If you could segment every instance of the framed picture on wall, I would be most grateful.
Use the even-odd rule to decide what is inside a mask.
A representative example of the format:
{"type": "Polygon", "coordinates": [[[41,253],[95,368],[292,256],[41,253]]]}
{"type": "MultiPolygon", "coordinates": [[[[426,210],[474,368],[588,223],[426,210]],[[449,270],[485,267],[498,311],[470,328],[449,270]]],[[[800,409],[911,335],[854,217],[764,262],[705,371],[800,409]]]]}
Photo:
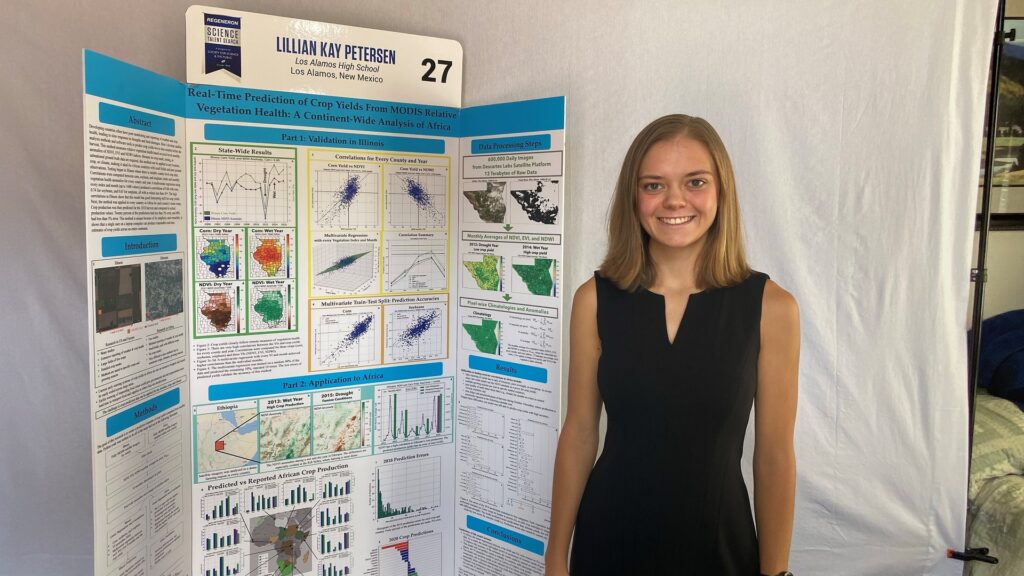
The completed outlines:
{"type": "MultiPolygon", "coordinates": [[[[1004,24],[1004,31],[1013,34],[1008,37],[1014,39],[1004,43],[1000,71],[997,117],[993,161],[992,190],[990,205],[994,225],[997,221],[1024,221],[1024,18],[1006,18],[1004,24]]],[[[981,212],[981,195],[979,189],[978,211],[981,212]]],[[[983,157],[982,178],[984,174],[985,165],[983,157]]],[[[979,178],[979,187],[983,180],[979,178]]]]}

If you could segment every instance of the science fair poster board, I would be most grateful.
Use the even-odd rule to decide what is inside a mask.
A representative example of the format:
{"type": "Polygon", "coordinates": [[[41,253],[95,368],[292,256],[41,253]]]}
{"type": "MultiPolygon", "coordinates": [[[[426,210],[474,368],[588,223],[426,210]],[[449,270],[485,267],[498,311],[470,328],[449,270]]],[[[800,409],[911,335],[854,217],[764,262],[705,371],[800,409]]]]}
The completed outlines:
{"type": "Polygon", "coordinates": [[[365,575],[542,573],[550,510],[551,471],[559,424],[564,172],[564,98],[461,108],[462,48],[456,41],[198,6],[187,11],[187,84],[87,50],[84,54],[84,126],[96,575],[365,575]]]}

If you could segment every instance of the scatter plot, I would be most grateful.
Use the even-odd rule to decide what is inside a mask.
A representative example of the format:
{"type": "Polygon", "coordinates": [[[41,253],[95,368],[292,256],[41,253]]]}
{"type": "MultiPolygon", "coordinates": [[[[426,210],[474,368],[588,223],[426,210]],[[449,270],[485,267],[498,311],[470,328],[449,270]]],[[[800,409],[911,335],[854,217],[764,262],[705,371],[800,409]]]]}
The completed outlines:
{"type": "Polygon", "coordinates": [[[557,272],[558,264],[557,260],[546,258],[531,258],[517,257],[513,258],[512,267],[514,273],[512,285],[513,291],[518,293],[545,296],[557,296],[557,280],[558,276],[557,272]]]}
{"type": "Polygon", "coordinates": [[[311,271],[313,286],[318,294],[352,294],[370,292],[376,292],[378,273],[378,251],[376,243],[347,241],[342,239],[318,238],[314,240],[311,271]]]}
{"type": "Polygon", "coordinates": [[[379,327],[380,321],[378,315],[373,311],[343,311],[337,312],[322,310],[314,326],[314,368],[319,370],[379,364],[378,350],[380,346],[379,327]]]}
{"type": "Polygon", "coordinates": [[[236,280],[242,278],[243,272],[238,261],[238,253],[244,242],[244,238],[240,230],[214,228],[196,228],[195,233],[195,251],[196,257],[194,269],[195,278],[201,280],[236,280]]]}
{"type": "Polygon", "coordinates": [[[197,308],[195,323],[196,332],[198,336],[203,336],[236,334],[242,331],[241,303],[244,296],[241,282],[202,282],[197,284],[195,304],[197,308]]]}
{"type": "Polygon", "coordinates": [[[516,202],[517,210],[513,211],[511,220],[512,224],[538,224],[553,225],[557,224],[559,209],[559,180],[520,180],[512,182],[510,195],[516,202]]]}
{"type": "Polygon", "coordinates": [[[402,171],[389,174],[387,196],[387,223],[390,227],[401,228],[444,228],[447,223],[447,173],[429,172],[406,172],[402,171]]]}
{"type": "Polygon", "coordinates": [[[293,230],[274,228],[250,228],[248,232],[248,277],[252,279],[274,278],[281,279],[293,277],[295,262],[295,239],[293,230]]]}
{"type": "Polygon", "coordinates": [[[462,287],[470,289],[492,291],[503,291],[503,257],[497,255],[481,254],[465,254],[462,263],[464,269],[462,287]]]}
{"type": "Polygon", "coordinates": [[[295,290],[293,281],[279,280],[255,280],[250,283],[248,301],[250,309],[248,316],[248,332],[285,331],[295,328],[295,310],[293,304],[295,290]]]}
{"type": "Polygon", "coordinates": [[[500,181],[487,181],[485,182],[467,182],[463,194],[469,205],[469,209],[464,209],[464,221],[468,223],[486,223],[499,224],[504,223],[507,212],[505,193],[506,182],[500,181]],[[477,187],[484,184],[483,190],[477,187]]]}
{"type": "Polygon", "coordinates": [[[421,240],[388,240],[385,244],[385,292],[407,292],[444,290],[447,286],[447,242],[443,239],[432,238],[421,240]]]}
{"type": "Polygon", "coordinates": [[[142,270],[139,264],[95,269],[94,291],[96,322],[96,332],[101,332],[130,325],[142,321],[141,298],[141,284],[142,270]]]}
{"type": "Polygon", "coordinates": [[[239,156],[217,156],[198,153],[193,155],[192,171],[195,214],[195,224],[205,226],[228,225],[277,226],[286,227],[294,226],[294,159],[239,156]]]}
{"type": "Polygon", "coordinates": [[[444,340],[446,332],[444,327],[446,314],[444,305],[409,308],[388,308],[386,314],[385,362],[401,362],[423,360],[442,357],[445,352],[444,340]]]}
{"type": "Polygon", "coordinates": [[[330,168],[319,168],[313,170],[311,177],[312,211],[313,227],[320,229],[334,228],[343,229],[378,228],[380,224],[380,172],[362,169],[330,168]]]}
{"type": "Polygon", "coordinates": [[[145,285],[146,319],[153,320],[179,314],[183,311],[183,268],[181,259],[147,262],[144,267],[145,273],[145,285]]]}

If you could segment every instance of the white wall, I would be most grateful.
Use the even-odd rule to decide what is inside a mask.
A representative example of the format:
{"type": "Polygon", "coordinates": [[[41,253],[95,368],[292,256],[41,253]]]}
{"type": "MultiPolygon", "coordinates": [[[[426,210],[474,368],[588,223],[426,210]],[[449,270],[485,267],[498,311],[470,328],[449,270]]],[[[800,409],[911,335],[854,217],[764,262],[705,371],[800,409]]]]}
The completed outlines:
{"type": "MultiPolygon", "coordinates": [[[[603,254],[606,208],[619,162],[633,134],[654,116],[679,111],[705,116],[720,128],[737,168],[751,260],[796,295],[802,307],[803,353],[797,443],[800,471],[793,569],[804,574],[956,574],[960,565],[944,559],[945,548],[962,546],[966,482],[966,363],[962,353],[973,206],[961,193],[976,182],[987,59],[995,2],[789,0],[781,3],[733,3],[699,0],[633,3],[523,0],[512,3],[402,1],[386,3],[223,1],[226,7],[459,39],[465,48],[466,105],[562,94],[569,96],[567,171],[566,284],[573,287],[589,276],[603,254]]],[[[178,78],[184,78],[184,1],[18,2],[4,3],[5,34],[0,35],[0,157],[4,206],[0,213],[3,266],[0,411],[0,498],[5,512],[0,530],[0,574],[86,573],[92,551],[82,167],[80,49],[87,47],[178,78]]]]}

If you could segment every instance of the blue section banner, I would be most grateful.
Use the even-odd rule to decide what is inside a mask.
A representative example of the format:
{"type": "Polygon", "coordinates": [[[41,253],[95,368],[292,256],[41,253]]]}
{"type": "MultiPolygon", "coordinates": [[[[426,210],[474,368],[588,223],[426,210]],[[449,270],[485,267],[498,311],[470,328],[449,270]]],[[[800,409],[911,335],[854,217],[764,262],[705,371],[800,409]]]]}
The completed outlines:
{"type": "Polygon", "coordinates": [[[188,118],[193,119],[314,127],[342,130],[354,130],[432,136],[458,137],[460,110],[456,108],[420,105],[396,102],[337,97],[324,95],[206,85],[188,85],[188,118]]]}
{"type": "Polygon", "coordinates": [[[281,144],[297,146],[342,147],[344,148],[398,152],[441,154],[445,153],[445,142],[440,139],[416,138],[337,132],[216,124],[206,124],[204,132],[205,139],[209,141],[221,141],[272,144],[281,144]]]}
{"type": "Polygon", "coordinates": [[[218,401],[244,398],[255,396],[306,392],[341,387],[383,383],[384,382],[442,376],[443,364],[439,362],[358,370],[315,375],[311,375],[214,385],[209,388],[209,401],[218,401]]]}
{"type": "Polygon", "coordinates": [[[185,85],[170,78],[90,50],[83,51],[85,92],[90,95],[180,117],[185,116],[185,85]]]}
{"type": "Polygon", "coordinates": [[[467,528],[479,533],[523,549],[540,556],[544,555],[544,543],[537,539],[473,516],[467,514],[467,528]]]}
{"type": "Polygon", "coordinates": [[[540,383],[547,383],[547,370],[543,368],[512,362],[491,359],[473,355],[469,355],[469,368],[475,370],[522,379],[528,380],[540,383]]]}
{"type": "Polygon", "coordinates": [[[157,234],[155,235],[111,236],[101,237],[101,253],[103,257],[129,256],[177,250],[177,234],[157,234]]]}
{"type": "Polygon", "coordinates": [[[539,135],[512,137],[483,139],[471,139],[471,153],[475,155],[480,154],[493,154],[516,153],[547,150],[551,148],[551,136],[547,134],[537,134],[539,135]]]}
{"type": "Polygon", "coordinates": [[[461,135],[465,137],[550,131],[560,130],[564,129],[565,97],[552,97],[548,98],[466,108],[462,109],[461,135]]]}
{"type": "Polygon", "coordinates": [[[180,388],[175,388],[167,392],[113,415],[106,420],[106,434],[108,438],[142,422],[160,413],[176,406],[180,403],[180,388]]]}
{"type": "Polygon", "coordinates": [[[110,104],[103,102],[99,102],[99,117],[100,121],[107,124],[130,128],[173,137],[175,133],[174,119],[110,104]]]}

